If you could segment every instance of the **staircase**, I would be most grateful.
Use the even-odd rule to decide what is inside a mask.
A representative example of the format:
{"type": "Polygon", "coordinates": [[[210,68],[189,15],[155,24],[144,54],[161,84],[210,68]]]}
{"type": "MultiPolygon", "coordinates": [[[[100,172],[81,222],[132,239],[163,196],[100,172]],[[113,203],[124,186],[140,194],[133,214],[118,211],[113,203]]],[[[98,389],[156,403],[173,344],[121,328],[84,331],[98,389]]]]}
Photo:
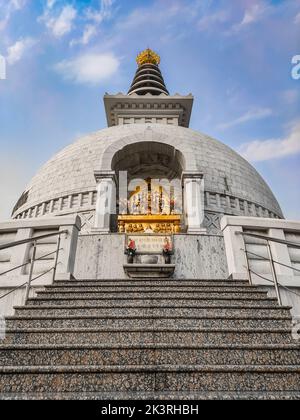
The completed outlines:
{"type": "Polygon", "coordinates": [[[223,280],[154,280],[90,280],[57,281],[29,301],[27,307],[16,307],[15,316],[6,318],[7,335],[0,345],[0,399],[108,399],[260,399],[300,399],[300,345],[292,341],[290,307],[279,308],[275,299],[269,298],[261,288],[249,286],[247,282],[223,280]]]}

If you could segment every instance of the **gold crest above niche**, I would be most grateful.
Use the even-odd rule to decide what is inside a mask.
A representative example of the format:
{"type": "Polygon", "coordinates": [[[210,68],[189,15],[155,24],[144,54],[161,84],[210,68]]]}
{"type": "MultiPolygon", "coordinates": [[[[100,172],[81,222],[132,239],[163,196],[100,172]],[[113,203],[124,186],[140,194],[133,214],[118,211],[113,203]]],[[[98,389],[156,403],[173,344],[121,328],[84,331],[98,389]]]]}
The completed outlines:
{"type": "Polygon", "coordinates": [[[139,54],[138,55],[136,60],[138,65],[141,66],[145,64],[150,64],[159,65],[160,63],[160,56],[152,50],[148,48],[139,54]]]}
{"type": "Polygon", "coordinates": [[[125,233],[130,234],[134,233],[163,234],[169,234],[180,233],[181,229],[181,215],[123,215],[118,217],[118,229],[119,233],[125,233]]]}

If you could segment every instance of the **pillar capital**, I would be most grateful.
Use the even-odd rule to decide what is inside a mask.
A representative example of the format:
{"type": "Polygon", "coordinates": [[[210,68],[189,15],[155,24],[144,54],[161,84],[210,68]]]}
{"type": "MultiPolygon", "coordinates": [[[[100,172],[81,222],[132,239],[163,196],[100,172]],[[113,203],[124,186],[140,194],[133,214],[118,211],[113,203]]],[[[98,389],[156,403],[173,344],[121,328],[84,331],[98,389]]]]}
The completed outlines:
{"type": "Polygon", "coordinates": [[[201,180],[204,178],[204,174],[202,172],[196,171],[183,171],[182,173],[181,180],[183,185],[184,183],[184,181],[193,180],[201,180]]]}
{"type": "Polygon", "coordinates": [[[105,180],[109,180],[114,181],[114,182],[117,186],[117,179],[116,172],[111,170],[95,170],[94,172],[94,176],[97,183],[98,185],[101,181],[105,180]]]}

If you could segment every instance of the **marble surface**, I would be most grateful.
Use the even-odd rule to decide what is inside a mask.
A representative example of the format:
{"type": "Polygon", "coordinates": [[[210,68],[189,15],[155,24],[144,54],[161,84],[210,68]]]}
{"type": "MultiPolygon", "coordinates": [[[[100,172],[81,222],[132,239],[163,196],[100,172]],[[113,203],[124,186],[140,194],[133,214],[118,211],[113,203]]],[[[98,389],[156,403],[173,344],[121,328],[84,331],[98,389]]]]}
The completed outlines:
{"type": "MultiPolygon", "coordinates": [[[[176,265],[173,277],[180,279],[223,279],[228,277],[227,263],[226,259],[224,241],[223,237],[214,235],[183,235],[174,235],[174,245],[175,253],[172,257],[172,263],[176,265]]],[[[107,234],[105,235],[85,235],[79,236],[74,275],[78,279],[123,279],[127,278],[122,265],[126,263],[126,257],[124,254],[125,235],[119,234],[107,234]]]]}

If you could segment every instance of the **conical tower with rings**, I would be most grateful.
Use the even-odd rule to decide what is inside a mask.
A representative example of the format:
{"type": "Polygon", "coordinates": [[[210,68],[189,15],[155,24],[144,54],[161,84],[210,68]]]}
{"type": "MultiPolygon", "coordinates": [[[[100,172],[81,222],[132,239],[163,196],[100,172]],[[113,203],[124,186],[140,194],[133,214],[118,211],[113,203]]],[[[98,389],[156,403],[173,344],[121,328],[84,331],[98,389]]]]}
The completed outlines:
{"type": "Polygon", "coordinates": [[[152,94],[157,96],[162,94],[169,95],[169,93],[165,85],[165,83],[159,67],[160,59],[159,55],[150,49],[146,49],[137,56],[137,60],[138,68],[135,75],[134,79],[130,88],[128,94],[146,95],[148,93],[152,94]]]}

